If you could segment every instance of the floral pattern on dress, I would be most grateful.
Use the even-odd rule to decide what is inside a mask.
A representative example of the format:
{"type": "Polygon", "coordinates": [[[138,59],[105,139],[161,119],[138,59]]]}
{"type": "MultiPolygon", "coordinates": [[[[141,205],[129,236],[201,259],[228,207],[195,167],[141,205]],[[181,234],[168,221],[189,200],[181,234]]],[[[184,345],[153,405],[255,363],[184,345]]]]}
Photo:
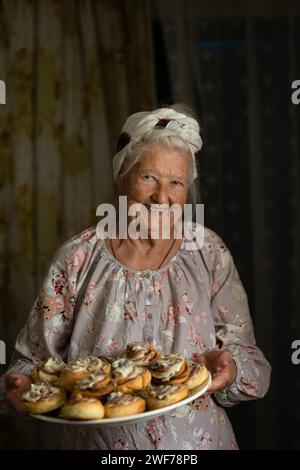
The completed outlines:
{"type": "Polygon", "coordinates": [[[246,296],[231,256],[223,241],[209,229],[205,229],[204,247],[199,251],[189,250],[184,241],[175,257],[164,267],[157,271],[135,271],[127,269],[114,259],[102,241],[98,239],[95,229],[89,229],[64,244],[57,251],[31,313],[16,342],[16,351],[23,357],[9,370],[29,370],[38,361],[50,356],[60,357],[65,360],[71,360],[81,354],[107,355],[111,358],[117,357],[130,341],[150,341],[160,350],[166,353],[180,352],[194,360],[206,351],[219,347],[227,348],[237,365],[238,375],[233,385],[215,393],[215,398],[203,397],[166,415],[144,422],[112,428],[90,429],[81,436],[71,427],[64,431],[65,447],[80,449],[190,449],[197,450],[237,448],[235,437],[224,407],[232,406],[242,401],[263,397],[269,387],[270,365],[256,344],[246,296]]]}

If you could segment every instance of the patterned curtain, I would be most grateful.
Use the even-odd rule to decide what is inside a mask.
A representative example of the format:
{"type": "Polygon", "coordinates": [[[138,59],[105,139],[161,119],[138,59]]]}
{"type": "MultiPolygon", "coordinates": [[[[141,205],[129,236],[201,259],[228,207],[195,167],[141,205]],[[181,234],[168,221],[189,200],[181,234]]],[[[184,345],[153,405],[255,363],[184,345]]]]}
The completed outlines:
{"type": "MultiPolygon", "coordinates": [[[[0,79],[5,81],[7,90],[5,105],[0,106],[0,339],[6,342],[8,359],[17,333],[29,312],[53,253],[60,243],[96,222],[96,208],[100,203],[113,201],[114,192],[111,170],[111,161],[120,129],[126,117],[133,112],[154,106],[154,89],[150,8],[148,1],[96,0],[0,0],[0,79]]],[[[16,420],[7,420],[3,448],[16,447],[49,448],[56,445],[56,432],[50,432],[47,426],[36,426],[16,420]]],[[[5,369],[1,365],[0,374],[5,369]]]]}
{"type": "Polygon", "coordinates": [[[206,225],[219,233],[230,248],[247,291],[255,327],[257,342],[273,365],[272,386],[264,401],[239,406],[230,412],[241,448],[299,448],[300,408],[296,405],[300,387],[299,369],[291,362],[292,342],[299,338],[300,326],[297,297],[300,277],[299,266],[300,219],[298,210],[300,111],[291,101],[291,82],[300,78],[300,17],[277,2],[254,3],[251,14],[245,14],[245,2],[211,2],[174,0],[171,9],[168,1],[156,1],[155,35],[164,40],[164,49],[156,47],[158,69],[156,74],[168,76],[169,86],[158,86],[160,102],[173,100],[188,103],[199,113],[204,141],[204,149],[199,164],[201,190],[205,209],[206,225]],[[273,8],[282,15],[274,16],[273,8]]]}

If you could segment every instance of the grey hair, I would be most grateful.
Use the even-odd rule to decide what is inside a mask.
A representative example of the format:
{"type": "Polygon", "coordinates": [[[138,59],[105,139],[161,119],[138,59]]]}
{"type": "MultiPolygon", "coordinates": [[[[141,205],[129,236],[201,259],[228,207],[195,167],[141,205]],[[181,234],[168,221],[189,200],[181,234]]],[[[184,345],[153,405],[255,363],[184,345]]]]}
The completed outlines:
{"type": "MultiPolygon", "coordinates": [[[[175,132],[167,129],[168,128],[158,129],[154,128],[136,142],[133,141],[128,143],[126,155],[120,172],[118,176],[118,183],[128,175],[132,169],[141,159],[143,152],[150,149],[155,145],[158,145],[169,148],[183,151],[187,154],[191,155],[191,146],[175,132]]],[[[200,201],[199,181],[193,179],[193,165],[191,165],[188,175],[188,182],[187,203],[193,204],[193,208],[200,201]]],[[[194,113],[186,105],[180,104],[175,104],[169,107],[178,112],[184,113],[186,116],[195,118],[194,113]]]]}

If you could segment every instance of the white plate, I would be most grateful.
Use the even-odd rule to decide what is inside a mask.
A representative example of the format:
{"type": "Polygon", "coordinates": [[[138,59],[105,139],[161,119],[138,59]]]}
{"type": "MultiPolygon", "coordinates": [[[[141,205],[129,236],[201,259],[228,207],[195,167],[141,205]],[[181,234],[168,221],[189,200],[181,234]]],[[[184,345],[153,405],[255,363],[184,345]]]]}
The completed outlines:
{"type": "Polygon", "coordinates": [[[80,426],[94,426],[94,427],[130,424],[151,419],[169,412],[175,409],[188,404],[203,395],[210,386],[212,380],[210,373],[207,380],[202,386],[190,391],[187,397],[181,401],[159,409],[129,416],[114,418],[107,418],[96,420],[71,420],[45,415],[30,414],[31,416],[39,420],[57,424],[80,426]]]}

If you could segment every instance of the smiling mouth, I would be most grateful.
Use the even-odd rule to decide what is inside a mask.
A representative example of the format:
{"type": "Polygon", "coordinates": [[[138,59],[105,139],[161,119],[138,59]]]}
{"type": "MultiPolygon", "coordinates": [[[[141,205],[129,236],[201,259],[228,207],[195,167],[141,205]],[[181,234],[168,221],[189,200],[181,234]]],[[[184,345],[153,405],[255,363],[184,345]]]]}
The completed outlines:
{"type": "Polygon", "coordinates": [[[169,210],[170,209],[168,205],[166,204],[161,205],[151,204],[145,204],[145,206],[149,212],[150,211],[156,213],[167,213],[169,210]]]}

